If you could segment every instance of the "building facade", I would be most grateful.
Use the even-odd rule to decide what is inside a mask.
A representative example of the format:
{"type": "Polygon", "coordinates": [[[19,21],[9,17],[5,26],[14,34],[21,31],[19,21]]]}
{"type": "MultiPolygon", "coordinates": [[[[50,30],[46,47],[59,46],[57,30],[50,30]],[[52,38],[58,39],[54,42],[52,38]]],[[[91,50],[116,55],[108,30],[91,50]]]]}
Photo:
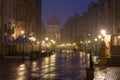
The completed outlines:
{"type": "Polygon", "coordinates": [[[41,17],[41,0],[0,0],[0,48],[1,54],[6,52],[4,51],[7,50],[5,46],[6,46],[6,44],[13,41],[21,35],[21,31],[24,31],[25,32],[25,36],[30,37],[28,36],[33,36],[37,39],[39,40],[41,37],[41,27],[42,29],[45,28],[40,25],[42,24],[41,17]]]}
{"type": "Polygon", "coordinates": [[[47,29],[47,36],[51,39],[56,40],[54,41],[59,41],[61,37],[60,32],[61,26],[59,20],[58,21],[57,17],[54,16],[52,17],[48,20],[47,29]]]}
{"type": "Polygon", "coordinates": [[[0,28],[1,32],[0,35],[1,33],[0,38],[1,36],[0,45],[1,47],[0,48],[2,56],[4,54],[2,54],[5,48],[4,47],[7,42],[13,41],[14,31],[16,23],[16,0],[0,0],[1,4],[0,5],[1,10],[0,11],[0,28]]]}

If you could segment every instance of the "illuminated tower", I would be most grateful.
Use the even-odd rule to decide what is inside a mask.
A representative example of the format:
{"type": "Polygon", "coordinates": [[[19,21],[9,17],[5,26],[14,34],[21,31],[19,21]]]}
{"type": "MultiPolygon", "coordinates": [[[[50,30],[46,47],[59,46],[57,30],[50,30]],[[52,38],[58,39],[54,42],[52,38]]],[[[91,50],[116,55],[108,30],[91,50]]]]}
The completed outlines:
{"type": "Polygon", "coordinates": [[[59,41],[60,39],[60,28],[61,26],[59,21],[56,16],[54,16],[48,20],[47,29],[47,33],[48,37],[54,40],[59,41]]]}

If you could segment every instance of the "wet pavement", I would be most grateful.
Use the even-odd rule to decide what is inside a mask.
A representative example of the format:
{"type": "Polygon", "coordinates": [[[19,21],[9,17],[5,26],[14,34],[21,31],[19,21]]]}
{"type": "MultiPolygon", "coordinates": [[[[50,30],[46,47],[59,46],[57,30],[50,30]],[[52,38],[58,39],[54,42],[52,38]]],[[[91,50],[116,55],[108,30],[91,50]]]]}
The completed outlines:
{"type": "Polygon", "coordinates": [[[93,80],[120,80],[120,67],[105,67],[107,68],[99,69],[101,68],[96,68],[94,75],[95,73],[95,79],[93,80]]]}
{"type": "MultiPolygon", "coordinates": [[[[36,61],[32,61],[32,62],[26,60],[24,63],[19,60],[12,60],[0,61],[0,80],[84,80],[86,75],[85,70],[86,67],[88,67],[88,61],[84,54],[85,53],[75,53],[77,54],[69,53],[57,53],[48,57],[42,58],[36,61]]],[[[120,67],[108,67],[101,69],[97,67],[95,69],[95,79],[93,80],[120,80],[120,67]]]]}
{"type": "Polygon", "coordinates": [[[63,53],[59,53],[61,54],[56,54],[49,57],[46,57],[39,60],[30,62],[31,61],[25,61],[24,63],[17,61],[7,61],[7,60],[0,63],[0,80],[77,80],[81,79],[79,80],[84,80],[85,76],[85,61],[84,57],[80,58],[80,54],[79,53],[75,54],[63,53]]]}

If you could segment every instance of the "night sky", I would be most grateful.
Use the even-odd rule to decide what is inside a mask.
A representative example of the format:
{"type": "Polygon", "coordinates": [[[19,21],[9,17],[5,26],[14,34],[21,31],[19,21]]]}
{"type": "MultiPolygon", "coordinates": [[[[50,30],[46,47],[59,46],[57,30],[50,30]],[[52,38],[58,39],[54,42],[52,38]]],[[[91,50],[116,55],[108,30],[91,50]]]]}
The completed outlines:
{"type": "Polygon", "coordinates": [[[62,25],[64,24],[65,20],[76,13],[80,14],[80,15],[85,11],[87,11],[87,8],[91,1],[92,2],[97,2],[97,0],[42,0],[42,20],[45,25],[47,24],[47,21],[51,16],[56,15],[57,17],[60,21],[62,25]]]}

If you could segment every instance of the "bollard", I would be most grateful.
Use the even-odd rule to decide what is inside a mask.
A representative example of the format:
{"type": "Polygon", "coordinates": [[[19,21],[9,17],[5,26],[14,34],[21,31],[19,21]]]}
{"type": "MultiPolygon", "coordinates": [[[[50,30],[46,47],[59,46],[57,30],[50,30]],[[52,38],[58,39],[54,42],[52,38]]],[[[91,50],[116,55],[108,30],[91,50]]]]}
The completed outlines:
{"type": "Polygon", "coordinates": [[[90,51],[90,64],[89,68],[86,68],[86,80],[93,80],[94,78],[94,70],[92,57],[91,50],[90,51]]]}
{"type": "Polygon", "coordinates": [[[91,68],[86,68],[86,80],[93,80],[94,78],[94,67],[93,69],[91,68]]]}

